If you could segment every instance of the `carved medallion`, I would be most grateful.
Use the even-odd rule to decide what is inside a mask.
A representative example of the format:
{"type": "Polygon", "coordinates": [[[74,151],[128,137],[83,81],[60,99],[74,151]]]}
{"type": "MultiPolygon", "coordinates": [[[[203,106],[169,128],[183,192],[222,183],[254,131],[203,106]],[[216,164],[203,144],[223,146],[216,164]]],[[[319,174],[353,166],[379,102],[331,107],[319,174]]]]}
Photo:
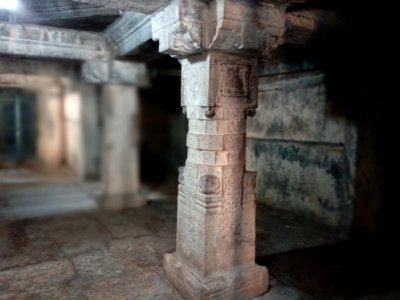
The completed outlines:
{"type": "Polygon", "coordinates": [[[241,187],[242,177],[242,173],[240,172],[232,172],[228,174],[226,174],[225,181],[225,189],[230,190],[236,189],[241,187]]]}
{"type": "Polygon", "coordinates": [[[210,174],[206,174],[202,176],[201,176],[199,180],[199,189],[201,193],[208,195],[212,194],[216,194],[219,192],[220,188],[220,182],[219,178],[215,175],[210,174]]]}

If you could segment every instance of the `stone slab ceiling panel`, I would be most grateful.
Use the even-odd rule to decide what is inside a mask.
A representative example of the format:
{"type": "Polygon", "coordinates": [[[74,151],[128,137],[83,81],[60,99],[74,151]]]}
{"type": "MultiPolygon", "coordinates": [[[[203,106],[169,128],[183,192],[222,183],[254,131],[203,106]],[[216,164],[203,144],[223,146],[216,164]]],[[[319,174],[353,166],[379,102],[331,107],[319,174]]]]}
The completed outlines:
{"type": "Polygon", "coordinates": [[[15,14],[14,18],[17,23],[34,24],[47,25],[57,27],[96,31],[102,31],[119,17],[121,11],[112,8],[81,3],[71,0],[20,0],[20,8],[15,14]]]}
{"type": "Polygon", "coordinates": [[[114,8],[124,10],[129,10],[147,14],[150,14],[168,5],[171,0],[113,0],[73,0],[78,2],[101,6],[106,7],[114,8]]]}

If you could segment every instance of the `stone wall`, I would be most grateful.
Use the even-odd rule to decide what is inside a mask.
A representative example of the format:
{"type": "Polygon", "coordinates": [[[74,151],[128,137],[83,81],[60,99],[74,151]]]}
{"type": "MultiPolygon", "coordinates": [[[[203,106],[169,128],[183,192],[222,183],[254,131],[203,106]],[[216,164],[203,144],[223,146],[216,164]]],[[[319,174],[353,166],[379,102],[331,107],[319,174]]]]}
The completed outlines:
{"type": "Polygon", "coordinates": [[[248,170],[257,171],[257,200],[277,208],[310,216],[334,227],[349,229],[352,219],[354,166],[355,162],[356,132],[355,127],[342,116],[335,114],[327,98],[324,76],[322,72],[311,70],[303,70],[311,67],[304,64],[295,66],[282,64],[278,67],[260,70],[259,87],[259,105],[256,117],[248,120],[247,157],[248,170]]]}

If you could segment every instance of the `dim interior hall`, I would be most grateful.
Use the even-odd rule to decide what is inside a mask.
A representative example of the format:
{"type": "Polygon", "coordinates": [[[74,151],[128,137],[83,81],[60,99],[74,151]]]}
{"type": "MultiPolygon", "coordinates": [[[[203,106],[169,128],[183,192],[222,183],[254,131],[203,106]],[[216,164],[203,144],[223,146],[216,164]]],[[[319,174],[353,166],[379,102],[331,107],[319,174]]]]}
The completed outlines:
{"type": "Polygon", "coordinates": [[[399,268],[398,248],[395,237],[399,227],[397,192],[398,160],[392,134],[397,118],[387,68],[391,63],[386,41],[390,41],[390,20],[383,6],[316,0],[149,0],[0,0],[0,299],[398,299],[400,287],[392,273],[399,268]]]}

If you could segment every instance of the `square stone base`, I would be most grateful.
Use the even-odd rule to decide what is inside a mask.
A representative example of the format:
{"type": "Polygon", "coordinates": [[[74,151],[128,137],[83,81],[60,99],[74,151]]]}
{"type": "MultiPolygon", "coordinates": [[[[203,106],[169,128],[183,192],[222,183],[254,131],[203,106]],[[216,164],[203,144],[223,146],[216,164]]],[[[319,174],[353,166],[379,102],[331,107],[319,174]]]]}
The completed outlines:
{"type": "Polygon", "coordinates": [[[252,264],[234,267],[230,271],[214,274],[209,277],[202,278],[193,272],[191,268],[175,254],[164,254],[164,268],[167,279],[181,292],[185,299],[208,300],[215,299],[228,300],[234,300],[251,299],[268,291],[268,272],[267,268],[252,264]]]}
{"type": "Polygon", "coordinates": [[[109,210],[117,210],[125,208],[141,207],[145,205],[146,205],[147,200],[146,199],[143,195],[139,194],[130,194],[128,195],[124,195],[102,196],[99,204],[102,209],[109,210]]]}

